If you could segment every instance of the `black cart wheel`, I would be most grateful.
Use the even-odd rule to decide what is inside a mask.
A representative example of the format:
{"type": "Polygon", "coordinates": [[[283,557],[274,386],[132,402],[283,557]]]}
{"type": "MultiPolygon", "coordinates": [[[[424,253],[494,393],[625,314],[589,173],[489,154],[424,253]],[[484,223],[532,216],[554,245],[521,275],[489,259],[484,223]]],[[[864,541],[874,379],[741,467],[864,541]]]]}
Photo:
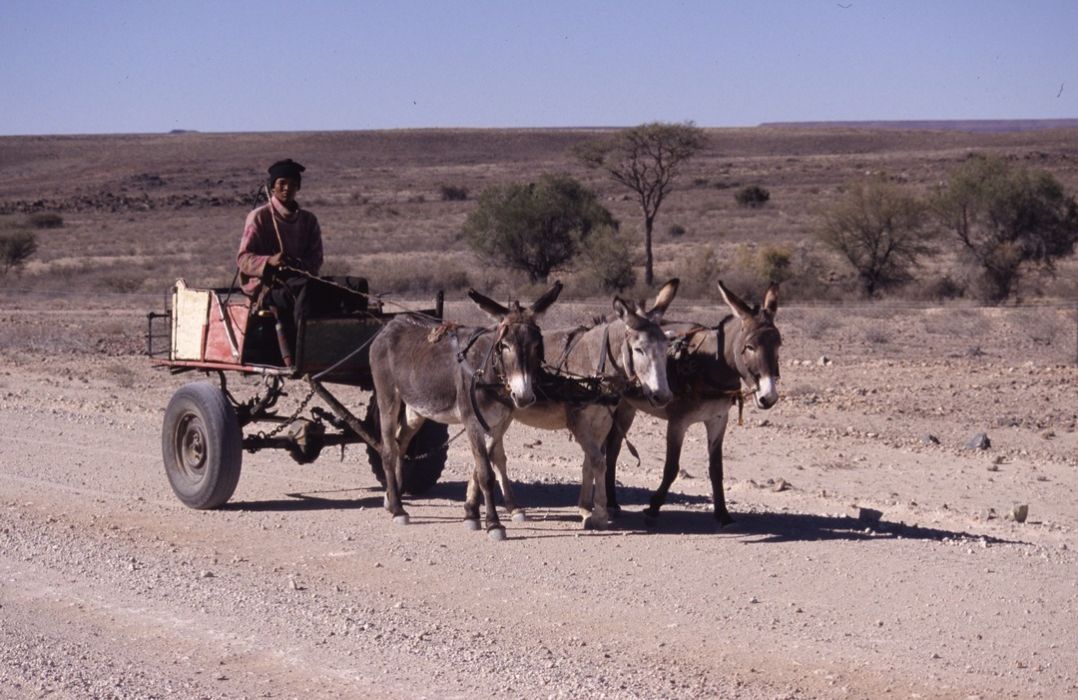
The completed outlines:
{"type": "MultiPolygon", "coordinates": [[[[437,482],[444,468],[448,450],[448,426],[428,420],[422,426],[411,442],[403,463],[403,482],[401,486],[402,493],[413,495],[421,495],[433,487],[437,482]]],[[[380,418],[377,402],[372,394],[364,421],[365,427],[375,436],[380,436],[380,418]]],[[[367,450],[371,470],[381,485],[385,486],[384,468],[380,451],[368,445],[367,450]]]]}
{"type": "Polygon", "coordinates": [[[207,381],[184,385],[174,394],[167,407],[163,426],[162,445],[166,474],[177,497],[187,506],[198,509],[214,509],[227,502],[234,492],[240,476],[242,457],[242,435],[234,409],[220,389],[207,381]]]}

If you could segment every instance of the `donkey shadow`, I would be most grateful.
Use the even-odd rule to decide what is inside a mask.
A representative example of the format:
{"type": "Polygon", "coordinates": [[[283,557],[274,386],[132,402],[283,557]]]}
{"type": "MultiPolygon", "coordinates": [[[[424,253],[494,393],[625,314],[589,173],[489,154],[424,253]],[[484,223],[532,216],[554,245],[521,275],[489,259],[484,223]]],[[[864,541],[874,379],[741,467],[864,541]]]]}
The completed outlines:
{"type": "Polygon", "coordinates": [[[348,510],[381,507],[383,502],[382,490],[378,488],[365,489],[358,487],[319,491],[288,493],[286,498],[252,501],[233,501],[222,506],[219,510],[230,511],[261,512],[298,512],[328,510],[348,510]],[[323,494],[354,494],[360,491],[375,491],[373,496],[347,497],[331,497],[323,494]]]}
{"type": "MultiPolygon", "coordinates": [[[[709,496],[670,492],[667,504],[658,518],[647,517],[642,511],[649,503],[651,489],[618,485],[618,499],[623,509],[612,525],[612,530],[644,535],[712,534],[739,538],[750,544],[817,541],[871,541],[908,539],[924,541],[1027,545],[1031,543],[963,531],[913,525],[887,520],[867,521],[858,517],[782,512],[738,512],[736,505],[732,509],[735,523],[723,527],[714,519],[709,496]]],[[[574,522],[580,520],[576,510],[580,490],[578,484],[519,482],[513,485],[519,502],[531,513],[544,512],[542,520],[574,522]]],[[[437,485],[426,495],[453,501],[461,497],[466,482],[445,482],[437,485]]]]}
{"type": "MultiPolygon", "coordinates": [[[[610,528],[623,534],[649,536],[707,534],[737,538],[748,544],[819,541],[872,541],[905,539],[939,542],[947,540],[971,543],[1030,545],[1028,542],[935,527],[925,527],[884,520],[869,522],[856,517],[783,512],[739,512],[734,502],[734,524],[723,527],[716,522],[710,509],[711,497],[670,492],[667,506],[657,518],[646,517],[642,511],[651,495],[649,488],[618,486],[618,495],[623,509],[610,528]]],[[[229,502],[221,510],[260,512],[295,512],[379,508],[383,507],[383,491],[378,487],[357,487],[318,491],[290,493],[283,499],[229,502]],[[334,497],[366,492],[373,494],[356,497],[334,497]]],[[[580,491],[578,483],[519,482],[513,485],[519,501],[537,520],[548,522],[578,522],[577,505],[580,491]]],[[[428,498],[463,503],[466,487],[465,481],[441,481],[421,496],[408,497],[408,501],[417,505],[428,498]]],[[[436,522],[454,519],[428,515],[422,519],[436,522]]]]}
{"type": "Polygon", "coordinates": [[[853,516],[841,516],[783,512],[738,512],[736,508],[731,508],[735,522],[725,527],[718,526],[710,511],[664,510],[660,518],[648,520],[646,526],[651,532],[665,534],[705,534],[711,532],[720,535],[736,537],[749,544],[820,541],[854,541],[913,540],[937,542],[954,541],[971,544],[977,543],[1027,545],[1032,543],[964,531],[907,524],[888,520],[869,521],[853,516]]]}

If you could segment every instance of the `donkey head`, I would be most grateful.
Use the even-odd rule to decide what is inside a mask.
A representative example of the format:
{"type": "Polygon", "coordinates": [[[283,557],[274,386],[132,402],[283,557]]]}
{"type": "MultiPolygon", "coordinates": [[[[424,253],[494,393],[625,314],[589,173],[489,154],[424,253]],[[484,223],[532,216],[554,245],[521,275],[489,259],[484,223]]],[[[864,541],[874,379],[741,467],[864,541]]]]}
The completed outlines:
{"type": "Polygon", "coordinates": [[[562,289],[560,280],[529,307],[522,307],[516,300],[506,307],[472,289],[468,291],[468,296],[485,312],[498,322],[494,335],[492,361],[501,371],[514,405],[520,409],[536,402],[534,390],[543,361],[543,342],[537,319],[558,297],[562,289]]]}
{"type": "Polygon", "coordinates": [[[673,399],[667,376],[667,351],[669,342],[660,325],[663,315],[675,296],[679,285],[679,280],[675,278],[666,283],[660,290],[650,310],[645,311],[643,307],[615,296],[613,303],[614,308],[625,325],[625,339],[621,351],[621,365],[630,381],[640,386],[649,402],[661,407],[673,399]]]}
{"type": "Polygon", "coordinates": [[[779,361],[778,350],[781,344],[781,336],[774,323],[778,302],[778,283],[772,283],[766,291],[762,310],[750,307],[719,281],[718,288],[723,299],[732,310],[741,323],[732,338],[733,359],[741,379],[743,390],[752,392],[756,406],[764,410],[772,407],[778,400],[779,361]]]}

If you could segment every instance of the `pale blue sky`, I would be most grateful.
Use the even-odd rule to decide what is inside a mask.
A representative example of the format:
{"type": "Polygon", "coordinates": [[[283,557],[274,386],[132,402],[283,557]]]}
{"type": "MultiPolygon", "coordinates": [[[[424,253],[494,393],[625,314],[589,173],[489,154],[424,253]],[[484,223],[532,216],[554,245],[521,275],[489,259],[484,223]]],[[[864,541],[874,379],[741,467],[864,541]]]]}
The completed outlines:
{"type": "Polygon", "coordinates": [[[379,129],[383,128],[617,126],[647,122],[692,120],[702,126],[746,126],[766,121],[1078,118],[1078,1],[922,0],[689,1],[489,0],[446,2],[387,1],[259,2],[0,0],[0,134],[121,133],[193,129],[209,132],[379,129]]]}

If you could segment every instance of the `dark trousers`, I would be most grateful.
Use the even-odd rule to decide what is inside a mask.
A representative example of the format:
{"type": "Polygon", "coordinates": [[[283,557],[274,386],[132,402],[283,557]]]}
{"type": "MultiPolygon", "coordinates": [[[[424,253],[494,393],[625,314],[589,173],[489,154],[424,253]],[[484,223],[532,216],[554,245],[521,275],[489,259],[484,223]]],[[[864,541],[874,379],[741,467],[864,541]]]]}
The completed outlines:
{"type": "Polygon", "coordinates": [[[294,355],[296,350],[297,332],[303,321],[308,316],[309,308],[308,296],[309,279],[300,275],[285,279],[276,279],[263,298],[263,303],[265,307],[274,309],[277,317],[283,328],[285,336],[294,355]]]}
{"type": "Polygon", "coordinates": [[[339,314],[348,314],[367,311],[368,305],[366,279],[357,277],[329,277],[322,279],[296,275],[291,277],[275,279],[263,298],[264,307],[275,307],[292,350],[296,350],[295,346],[298,329],[306,318],[339,314]]]}

